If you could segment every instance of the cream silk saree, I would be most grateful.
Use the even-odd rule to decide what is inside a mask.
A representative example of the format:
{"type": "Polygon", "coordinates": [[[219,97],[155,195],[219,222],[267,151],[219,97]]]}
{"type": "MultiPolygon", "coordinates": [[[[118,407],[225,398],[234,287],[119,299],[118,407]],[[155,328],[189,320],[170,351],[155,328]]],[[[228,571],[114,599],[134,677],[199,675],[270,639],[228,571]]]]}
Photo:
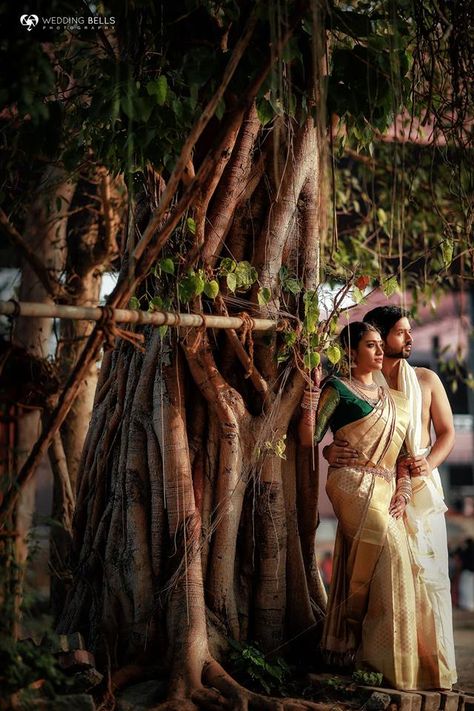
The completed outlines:
{"type": "Polygon", "coordinates": [[[330,467],[326,489],[338,520],[338,528],[335,545],[333,574],[323,635],[322,646],[328,657],[344,659],[354,655],[357,667],[368,668],[383,673],[386,683],[397,689],[451,688],[451,677],[444,656],[440,653],[433,613],[426,589],[410,551],[404,521],[389,516],[389,505],[396,486],[395,471],[396,461],[404,441],[409,418],[408,401],[401,393],[381,389],[378,403],[372,406],[360,401],[360,418],[354,419],[357,412],[357,394],[351,391],[350,383],[332,378],[322,392],[316,420],[316,440],[320,441],[330,420],[338,425],[335,435],[357,450],[359,460],[356,465],[348,467],[330,467]],[[352,419],[344,425],[344,419],[352,419]]]}

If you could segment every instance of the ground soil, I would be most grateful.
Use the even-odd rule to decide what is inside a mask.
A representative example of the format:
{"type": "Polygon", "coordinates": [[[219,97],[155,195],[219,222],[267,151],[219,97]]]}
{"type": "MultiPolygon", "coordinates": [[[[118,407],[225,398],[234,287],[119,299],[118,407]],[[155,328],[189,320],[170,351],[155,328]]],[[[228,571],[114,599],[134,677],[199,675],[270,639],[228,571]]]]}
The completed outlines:
{"type": "Polygon", "coordinates": [[[458,681],[456,687],[467,692],[474,694],[474,612],[470,612],[454,609],[454,628],[455,646],[458,675],[458,681]]]}

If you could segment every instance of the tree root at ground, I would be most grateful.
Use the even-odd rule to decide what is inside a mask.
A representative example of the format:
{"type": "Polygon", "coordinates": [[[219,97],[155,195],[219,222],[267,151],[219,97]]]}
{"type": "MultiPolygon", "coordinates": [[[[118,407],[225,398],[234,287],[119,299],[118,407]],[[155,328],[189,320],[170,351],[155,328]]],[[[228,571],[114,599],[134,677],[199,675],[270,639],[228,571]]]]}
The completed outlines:
{"type": "MultiPolygon", "coordinates": [[[[153,707],[152,711],[275,711],[307,711],[312,708],[318,711],[326,711],[327,704],[296,698],[268,696],[251,691],[240,684],[213,659],[209,658],[204,665],[202,675],[202,684],[193,686],[188,680],[182,680],[179,690],[175,689],[171,697],[153,707]]],[[[142,669],[142,675],[138,674],[139,668],[131,665],[118,674],[113,676],[112,681],[115,691],[132,682],[142,681],[145,677],[150,678],[142,669]]]]}

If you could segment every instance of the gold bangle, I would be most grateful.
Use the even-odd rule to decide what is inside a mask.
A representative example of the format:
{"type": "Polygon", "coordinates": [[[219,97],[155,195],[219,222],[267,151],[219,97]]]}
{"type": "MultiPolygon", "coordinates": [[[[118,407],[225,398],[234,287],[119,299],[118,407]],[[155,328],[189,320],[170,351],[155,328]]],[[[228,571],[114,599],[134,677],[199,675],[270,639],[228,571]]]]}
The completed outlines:
{"type": "Polygon", "coordinates": [[[396,491],[396,495],[402,496],[405,500],[406,504],[408,504],[411,498],[412,494],[412,487],[410,478],[404,476],[397,480],[396,491]]]}

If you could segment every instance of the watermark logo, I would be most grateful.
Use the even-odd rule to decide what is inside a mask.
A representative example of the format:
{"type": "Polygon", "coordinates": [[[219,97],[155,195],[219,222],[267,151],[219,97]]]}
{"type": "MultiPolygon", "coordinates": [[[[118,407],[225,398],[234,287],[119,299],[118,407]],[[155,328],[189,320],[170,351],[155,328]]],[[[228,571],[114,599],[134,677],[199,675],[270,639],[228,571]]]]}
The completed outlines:
{"type": "Polygon", "coordinates": [[[33,14],[23,14],[20,18],[20,22],[29,32],[40,24],[40,29],[47,30],[45,29],[64,31],[97,30],[115,26],[116,18],[112,16],[108,17],[101,15],[75,16],[40,16],[33,14]]]}
{"type": "Polygon", "coordinates": [[[32,14],[28,15],[29,14],[23,14],[20,19],[21,24],[26,27],[28,31],[30,31],[37,26],[39,21],[39,17],[36,15],[32,14]]]}

